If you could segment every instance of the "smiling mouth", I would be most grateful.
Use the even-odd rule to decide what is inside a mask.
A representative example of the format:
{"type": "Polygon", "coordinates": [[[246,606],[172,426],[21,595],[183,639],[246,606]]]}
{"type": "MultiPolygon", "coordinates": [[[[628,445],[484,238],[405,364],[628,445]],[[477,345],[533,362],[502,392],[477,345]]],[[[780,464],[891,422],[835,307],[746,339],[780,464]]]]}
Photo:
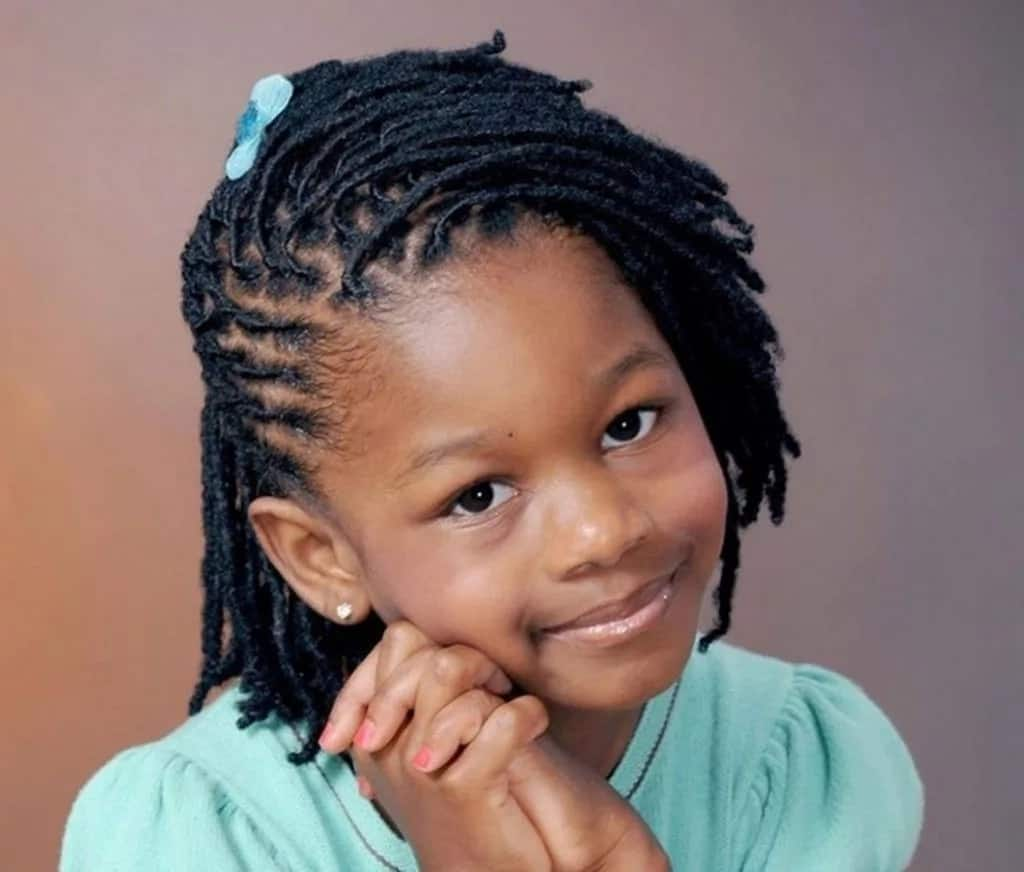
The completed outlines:
{"type": "MultiPolygon", "coordinates": [[[[567,644],[577,648],[598,649],[624,645],[653,629],[667,612],[681,583],[675,573],[648,584],[621,604],[622,609],[633,608],[632,612],[618,618],[587,618],[591,623],[543,632],[544,637],[553,642],[567,644]]],[[[580,624],[579,619],[572,624],[580,624]]]]}
{"type": "Polygon", "coordinates": [[[542,628],[540,632],[546,634],[557,634],[567,631],[607,625],[624,620],[635,614],[653,601],[679,570],[681,566],[669,573],[651,580],[623,599],[611,602],[589,610],[571,621],[556,625],[542,628]]]}

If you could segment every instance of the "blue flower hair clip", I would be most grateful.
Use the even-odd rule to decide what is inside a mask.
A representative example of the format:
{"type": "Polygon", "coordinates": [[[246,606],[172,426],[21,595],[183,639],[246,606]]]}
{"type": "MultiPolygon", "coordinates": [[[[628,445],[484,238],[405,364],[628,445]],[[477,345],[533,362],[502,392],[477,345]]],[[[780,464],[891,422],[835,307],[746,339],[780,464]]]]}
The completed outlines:
{"type": "Polygon", "coordinates": [[[272,74],[257,81],[252,89],[249,101],[244,111],[239,117],[236,124],[235,146],[225,163],[225,171],[228,178],[234,180],[242,176],[251,168],[261,143],[265,127],[280,114],[290,101],[295,86],[281,74],[272,74]]]}

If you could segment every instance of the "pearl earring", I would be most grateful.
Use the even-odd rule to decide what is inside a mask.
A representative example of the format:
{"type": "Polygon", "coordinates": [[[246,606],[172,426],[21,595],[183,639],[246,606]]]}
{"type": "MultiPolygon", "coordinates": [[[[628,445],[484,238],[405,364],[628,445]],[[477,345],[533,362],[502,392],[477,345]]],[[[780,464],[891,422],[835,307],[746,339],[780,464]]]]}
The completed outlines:
{"type": "Polygon", "coordinates": [[[353,607],[350,602],[343,602],[337,606],[336,611],[337,615],[342,621],[346,621],[352,615],[353,607]]]}

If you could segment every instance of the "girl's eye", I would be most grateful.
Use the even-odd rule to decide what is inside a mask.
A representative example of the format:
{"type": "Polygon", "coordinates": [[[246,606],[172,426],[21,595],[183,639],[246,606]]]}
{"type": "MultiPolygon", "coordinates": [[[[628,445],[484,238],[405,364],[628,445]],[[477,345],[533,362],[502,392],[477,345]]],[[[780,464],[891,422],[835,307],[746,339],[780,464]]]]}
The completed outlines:
{"type": "Polygon", "coordinates": [[[494,492],[495,487],[513,490],[510,486],[490,480],[484,480],[473,485],[461,492],[445,511],[445,515],[468,517],[488,511],[493,507],[494,492]],[[461,512],[455,510],[462,506],[467,511],[461,512]]]}
{"type": "MultiPolygon", "coordinates": [[[[511,486],[494,480],[481,480],[462,491],[449,504],[441,516],[471,517],[489,512],[495,505],[495,488],[505,488],[510,491],[515,491],[511,486]]],[[[637,407],[626,411],[613,420],[605,432],[614,439],[625,440],[617,444],[628,444],[648,434],[663,411],[663,405],[654,407],[637,407]]],[[[617,447],[614,445],[601,447],[617,447]]]]}
{"type": "MultiPolygon", "coordinates": [[[[613,420],[605,432],[614,439],[624,439],[625,443],[619,441],[618,445],[625,444],[646,436],[654,425],[656,420],[662,411],[662,407],[638,407],[626,411],[613,420]],[[646,414],[647,418],[643,418],[646,414]]],[[[614,444],[601,447],[618,447],[615,443],[614,444]]]]}

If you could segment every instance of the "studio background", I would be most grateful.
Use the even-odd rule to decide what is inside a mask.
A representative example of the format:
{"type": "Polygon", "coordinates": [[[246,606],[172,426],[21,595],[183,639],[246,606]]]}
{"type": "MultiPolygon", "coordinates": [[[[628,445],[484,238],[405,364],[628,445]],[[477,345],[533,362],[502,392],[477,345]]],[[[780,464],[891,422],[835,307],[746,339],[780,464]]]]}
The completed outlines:
{"type": "Polygon", "coordinates": [[[463,48],[505,31],[508,60],[595,83],[582,100],[708,163],[725,179],[738,210],[758,228],[754,262],[770,286],[762,302],[777,323],[784,349],[782,402],[805,455],[792,463],[786,522],[775,529],[766,516],[744,535],[731,642],[791,660],[820,663],[854,678],[880,704],[906,739],[926,783],[926,819],[914,870],[1012,870],[1024,849],[1020,759],[1024,759],[1022,487],[1016,456],[1024,442],[1021,293],[1021,12],[1013,2],[580,2],[282,3],[6,1],[0,12],[0,294],[0,555],[4,600],[0,620],[4,721],[0,746],[0,842],[8,870],[53,869],[69,802],[88,776],[118,749],[159,738],[183,719],[200,660],[199,370],[180,311],[178,254],[230,151],[236,120],[256,79],[332,57],[350,58],[402,48],[463,48]]]}

